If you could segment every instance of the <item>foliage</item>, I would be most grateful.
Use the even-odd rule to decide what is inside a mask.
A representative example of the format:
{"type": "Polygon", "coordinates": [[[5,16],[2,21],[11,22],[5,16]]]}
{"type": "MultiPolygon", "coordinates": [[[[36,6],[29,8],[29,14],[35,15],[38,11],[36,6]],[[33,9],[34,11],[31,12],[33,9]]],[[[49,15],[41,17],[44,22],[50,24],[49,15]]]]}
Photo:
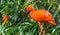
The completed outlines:
{"type": "Polygon", "coordinates": [[[55,20],[56,18],[57,25],[55,27],[51,25],[46,23],[45,25],[44,22],[42,23],[44,28],[45,26],[47,29],[47,31],[45,35],[60,35],[60,3],[59,5],[60,1],[60,0],[0,0],[0,35],[38,35],[38,34],[40,30],[38,25],[37,22],[30,18],[28,14],[27,17],[24,12],[25,12],[25,7],[26,9],[27,5],[32,4],[35,8],[36,9],[45,9],[49,11],[52,15],[55,20]],[[3,25],[1,24],[3,24],[2,21],[2,14],[7,14],[9,18],[7,22],[3,25]],[[14,23],[15,23],[15,24],[14,25],[14,23]]]}

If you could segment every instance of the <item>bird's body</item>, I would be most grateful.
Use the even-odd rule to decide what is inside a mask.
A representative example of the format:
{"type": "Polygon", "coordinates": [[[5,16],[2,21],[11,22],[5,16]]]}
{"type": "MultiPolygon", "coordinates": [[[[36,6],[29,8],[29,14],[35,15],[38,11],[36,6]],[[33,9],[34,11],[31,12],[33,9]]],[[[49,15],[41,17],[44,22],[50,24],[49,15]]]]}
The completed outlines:
{"type": "MultiPolygon", "coordinates": [[[[42,21],[46,22],[51,21],[53,21],[52,16],[48,11],[42,9],[38,9],[38,10],[31,11],[30,13],[30,17],[39,22],[42,21]]],[[[55,21],[54,23],[50,22],[52,23],[48,22],[51,24],[56,25],[55,21]]]]}
{"type": "Polygon", "coordinates": [[[3,16],[3,21],[2,19],[3,22],[3,26],[8,19],[8,16],[5,14],[1,15],[3,16]]]}

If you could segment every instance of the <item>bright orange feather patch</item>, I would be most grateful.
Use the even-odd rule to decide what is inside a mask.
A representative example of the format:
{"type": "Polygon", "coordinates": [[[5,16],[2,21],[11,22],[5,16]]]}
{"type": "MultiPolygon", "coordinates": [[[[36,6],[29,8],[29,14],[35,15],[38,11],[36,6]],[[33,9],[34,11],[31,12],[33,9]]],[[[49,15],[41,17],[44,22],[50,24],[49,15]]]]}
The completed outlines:
{"type": "Polygon", "coordinates": [[[8,20],[8,16],[5,14],[3,14],[3,24],[6,24],[4,23],[8,20]]]}

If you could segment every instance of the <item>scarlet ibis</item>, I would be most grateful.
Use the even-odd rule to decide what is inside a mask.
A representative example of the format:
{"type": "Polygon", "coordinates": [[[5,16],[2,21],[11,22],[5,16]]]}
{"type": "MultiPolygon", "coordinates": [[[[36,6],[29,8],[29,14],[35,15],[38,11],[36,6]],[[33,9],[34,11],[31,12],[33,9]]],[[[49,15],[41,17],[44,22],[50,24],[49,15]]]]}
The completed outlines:
{"type": "Polygon", "coordinates": [[[8,16],[5,14],[1,15],[3,16],[3,21],[2,19],[3,22],[3,26],[5,24],[8,19],[8,16]]]}
{"type": "Polygon", "coordinates": [[[52,18],[52,14],[48,12],[49,11],[42,9],[37,9],[36,11],[33,5],[28,5],[26,9],[26,12],[24,13],[29,13],[30,17],[36,21],[37,21],[38,24],[40,28],[40,32],[42,33],[42,25],[41,21],[48,22],[49,24],[56,25],[56,23],[54,19],[52,18]]]}

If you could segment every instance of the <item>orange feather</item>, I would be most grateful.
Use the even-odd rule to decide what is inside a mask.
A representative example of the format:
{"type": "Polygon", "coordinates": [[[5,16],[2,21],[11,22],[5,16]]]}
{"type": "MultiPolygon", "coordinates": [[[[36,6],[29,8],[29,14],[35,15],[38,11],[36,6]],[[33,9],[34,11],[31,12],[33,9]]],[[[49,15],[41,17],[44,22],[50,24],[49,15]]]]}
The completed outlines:
{"type": "Polygon", "coordinates": [[[4,23],[8,20],[8,16],[5,14],[3,14],[3,24],[6,24],[4,23]]]}

